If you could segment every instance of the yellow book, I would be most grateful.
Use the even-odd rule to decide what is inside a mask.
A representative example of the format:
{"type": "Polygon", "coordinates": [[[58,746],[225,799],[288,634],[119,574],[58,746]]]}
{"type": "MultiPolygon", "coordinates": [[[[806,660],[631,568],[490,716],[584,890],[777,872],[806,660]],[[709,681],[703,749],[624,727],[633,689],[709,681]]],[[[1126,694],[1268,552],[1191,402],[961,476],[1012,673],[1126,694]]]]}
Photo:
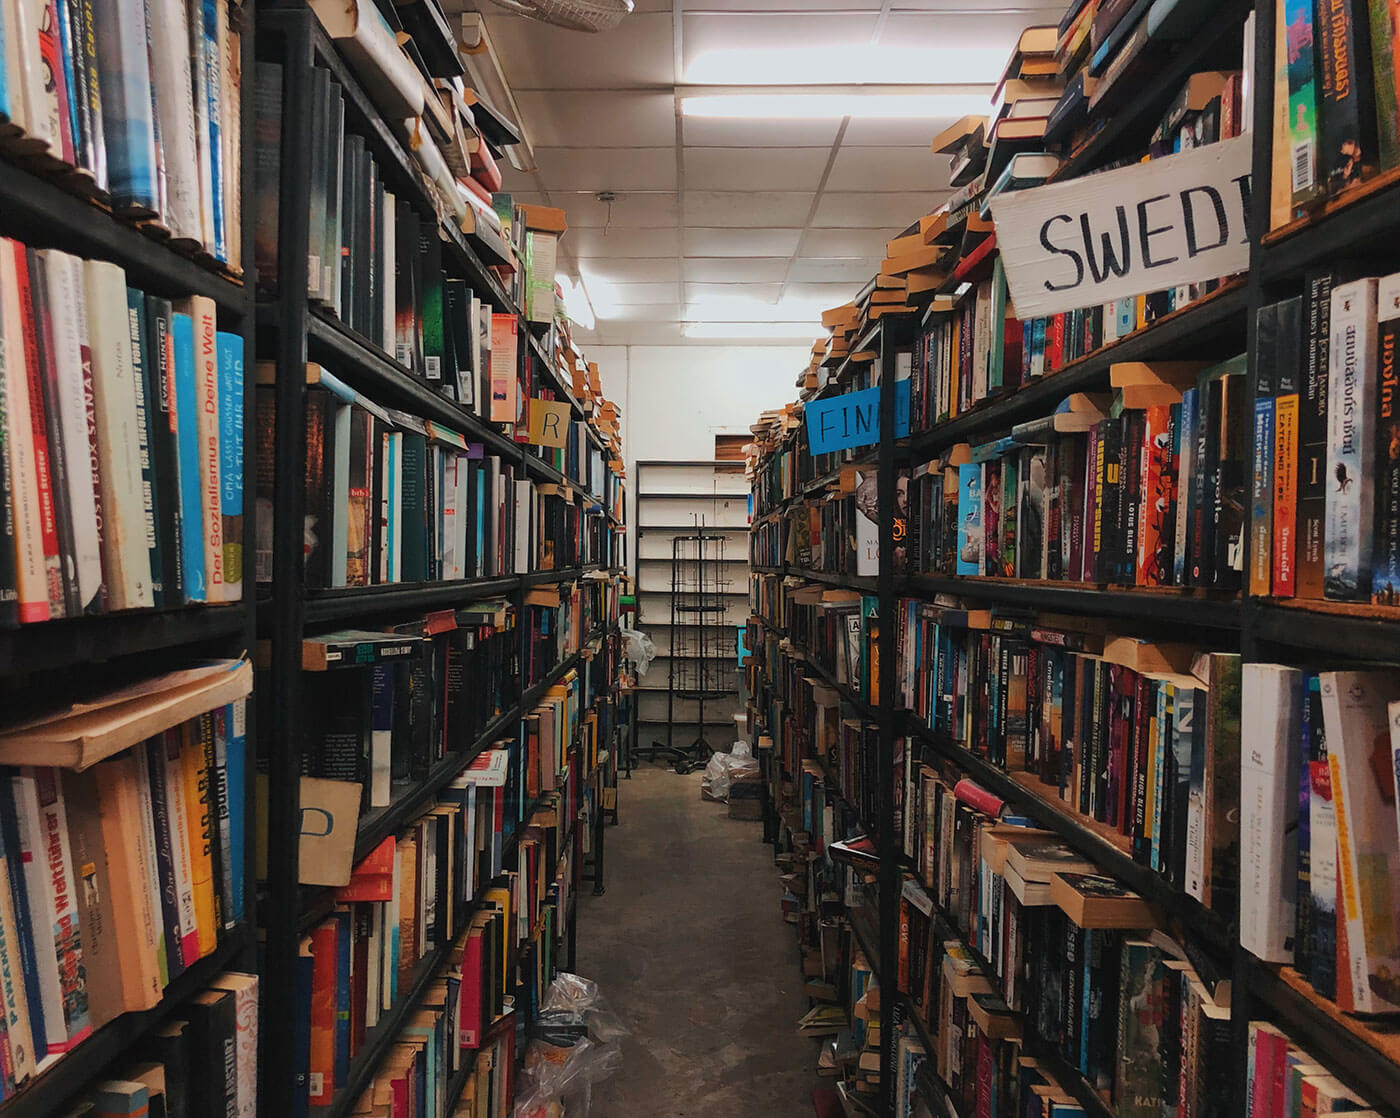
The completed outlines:
{"type": "Polygon", "coordinates": [[[188,826],[188,844],[199,956],[203,958],[217,947],[217,931],[216,892],[213,879],[212,848],[214,821],[213,792],[202,739],[201,728],[206,720],[201,718],[185,723],[181,728],[180,762],[184,780],[184,795],[188,826]]]}

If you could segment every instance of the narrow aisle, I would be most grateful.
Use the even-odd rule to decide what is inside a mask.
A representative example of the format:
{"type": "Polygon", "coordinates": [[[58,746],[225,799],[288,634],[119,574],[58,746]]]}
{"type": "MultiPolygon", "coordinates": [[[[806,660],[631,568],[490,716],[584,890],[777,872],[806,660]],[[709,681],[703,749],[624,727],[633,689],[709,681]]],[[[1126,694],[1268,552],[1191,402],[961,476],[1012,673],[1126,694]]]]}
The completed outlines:
{"type": "Polygon", "coordinates": [[[645,764],[630,781],[619,780],[621,826],[607,828],[605,896],[582,896],[577,972],[594,979],[630,1029],[622,1074],[601,1087],[594,1101],[593,1118],[811,1118],[817,1045],[796,1033],[796,1023],[806,1009],[793,930],[781,918],[778,876],[758,823],[729,820],[724,805],[700,800],[700,774],[685,777],[645,764]]]}

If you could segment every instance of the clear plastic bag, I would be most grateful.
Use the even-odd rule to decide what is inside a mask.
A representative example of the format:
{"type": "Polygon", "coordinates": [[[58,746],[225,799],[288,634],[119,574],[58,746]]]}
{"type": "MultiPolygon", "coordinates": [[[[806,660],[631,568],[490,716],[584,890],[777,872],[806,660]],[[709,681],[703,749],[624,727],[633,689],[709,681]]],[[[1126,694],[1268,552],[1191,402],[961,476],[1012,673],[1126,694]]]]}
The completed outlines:
{"type": "Polygon", "coordinates": [[[636,673],[639,679],[645,677],[652,661],[656,658],[656,648],[650,637],[639,631],[624,627],[619,630],[623,643],[623,656],[636,666],[636,673]]]}
{"type": "Polygon", "coordinates": [[[622,1065],[621,1039],[631,1032],[607,1004],[594,981],[561,971],[546,992],[539,1015],[529,1028],[524,1071],[518,1081],[515,1118],[587,1118],[591,1105],[592,1086],[617,1073],[622,1065]]]}
{"type": "Polygon", "coordinates": [[[730,753],[712,753],[702,777],[701,792],[703,798],[728,803],[732,785],[738,781],[759,779],[760,771],[759,764],[747,742],[740,740],[734,742],[730,753]]]}

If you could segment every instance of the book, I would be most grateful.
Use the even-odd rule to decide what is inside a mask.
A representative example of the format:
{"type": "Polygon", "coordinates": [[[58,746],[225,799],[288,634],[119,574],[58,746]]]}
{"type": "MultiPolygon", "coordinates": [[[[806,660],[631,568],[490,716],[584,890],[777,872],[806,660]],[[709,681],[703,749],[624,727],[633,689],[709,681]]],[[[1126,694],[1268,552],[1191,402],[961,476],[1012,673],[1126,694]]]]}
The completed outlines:
{"type": "Polygon", "coordinates": [[[1368,38],[1369,20],[1350,2],[1329,3],[1327,17],[1316,21],[1316,56],[1318,60],[1318,177],[1330,196],[1361,180],[1367,168],[1375,166],[1376,154],[1371,146],[1375,132],[1375,104],[1367,75],[1370,61],[1368,38]]]}
{"type": "Polygon", "coordinates": [[[1391,275],[1380,280],[1377,287],[1378,309],[1378,330],[1375,361],[1376,370],[1375,439],[1375,514],[1371,571],[1371,602],[1379,604],[1400,603],[1400,414],[1396,413],[1400,394],[1400,370],[1397,366],[1397,344],[1400,340],[1400,275],[1391,275]]]}

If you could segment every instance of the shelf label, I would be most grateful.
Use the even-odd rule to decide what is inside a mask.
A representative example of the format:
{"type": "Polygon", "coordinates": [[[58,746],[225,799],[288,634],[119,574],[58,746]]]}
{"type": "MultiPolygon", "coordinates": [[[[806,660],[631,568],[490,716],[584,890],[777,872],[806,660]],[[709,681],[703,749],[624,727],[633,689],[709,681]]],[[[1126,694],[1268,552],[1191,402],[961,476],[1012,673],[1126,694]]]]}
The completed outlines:
{"type": "Polygon", "coordinates": [[[1248,222],[1252,137],[1247,134],[1187,152],[1073,180],[998,195],[991,204],[997,239],[1016,315],[1023,319],[1053,315],[1115,300],[1232,275],[1249,269],[1248,222]]]}
{"type": "MultiPolygon", "coordinates": [[[[804,409],[807,424],[810,455],[817,455],[874,444],[879,442],[879,387],[837,395],[826,399],[809,402],[804,409]]],[[[910,379],[904,378],[895,381],[895,438],[904,437],[909,433],[910,379]]]]}
{"type": "Polygon", "coordinates": [[[528,402],[528,440],[529,444],[560,448],[565,448],[570,422],[570,408],[569,403],[530,398],[528,402]]]}

